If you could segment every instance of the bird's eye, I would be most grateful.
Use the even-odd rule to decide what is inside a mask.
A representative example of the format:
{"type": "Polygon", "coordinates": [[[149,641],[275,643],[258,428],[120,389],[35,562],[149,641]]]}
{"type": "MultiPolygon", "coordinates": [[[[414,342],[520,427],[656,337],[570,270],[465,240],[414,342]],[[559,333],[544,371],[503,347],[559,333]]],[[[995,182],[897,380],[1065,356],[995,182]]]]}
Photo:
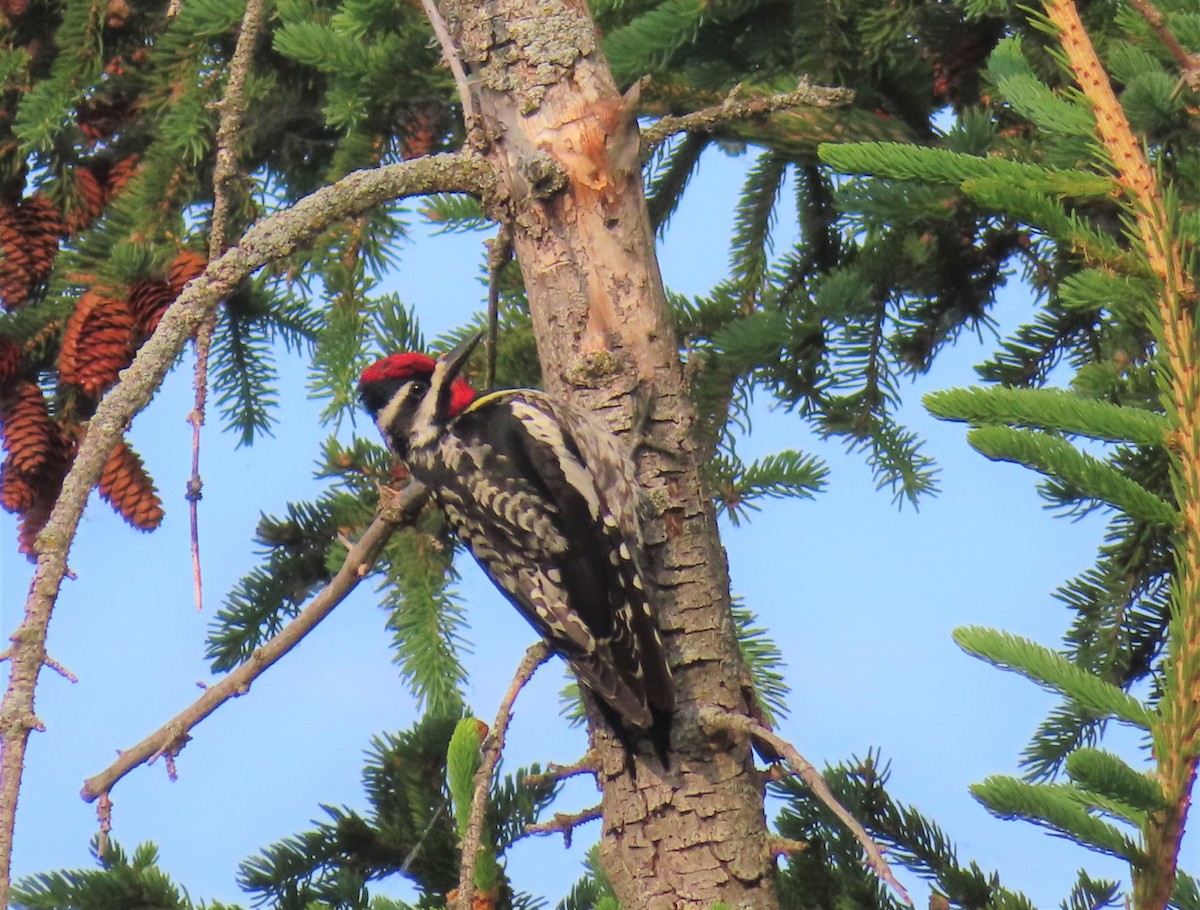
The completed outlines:
{"type": "Polygon", "coordinates": [[[429,384],[426,382],[418,380],[410,382],[410,395],[417,397],[421,397],[425,395],[429,388],[429,384]]]}

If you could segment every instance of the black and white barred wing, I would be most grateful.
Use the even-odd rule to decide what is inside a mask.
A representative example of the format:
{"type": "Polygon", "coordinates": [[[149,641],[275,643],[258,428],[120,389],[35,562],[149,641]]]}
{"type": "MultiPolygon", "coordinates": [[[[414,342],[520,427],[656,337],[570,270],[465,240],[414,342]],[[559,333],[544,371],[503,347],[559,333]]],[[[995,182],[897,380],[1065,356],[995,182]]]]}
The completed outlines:
{"type": "Polygon", "coordinates": [[[587,532],[579,531],[577,539],[591,539],[595,549],[579,557],[605,566],[605,597],[589,597],[588,616],[609,629],[608,649],[614,666],[629,687],[639,690],[642,703],[667,712],[674,708],[673,687],[654,618],[644,570],[643,546],[638,504],[641,495],[632,462],[624,446],[593,415],[538,392],[523,392],[513,401],[513,412],[528,434],[530,458],[556,501],[570,517],[570,526],[589,525],[587,532]]]}

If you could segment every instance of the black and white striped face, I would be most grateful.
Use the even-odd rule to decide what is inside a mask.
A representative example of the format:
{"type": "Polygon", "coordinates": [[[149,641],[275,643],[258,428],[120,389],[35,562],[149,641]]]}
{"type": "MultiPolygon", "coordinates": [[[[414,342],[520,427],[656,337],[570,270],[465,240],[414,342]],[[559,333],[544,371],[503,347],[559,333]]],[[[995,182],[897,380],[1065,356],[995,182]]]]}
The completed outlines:
{"type": "Polygon", "coordinates": [[[403,458],[409,449],[412,425],[421,404],[427,396],[435,371],[435,361],[426,355],[414,353],[392,354],[363,371],[358,387],[360,401],[372,416],[385,441],[392,450],[403,458]]]}
{"type": "Polygon", "coordinates": [[[359,379],[358,391],[362,403],[371,414],[389,447],[406,460],[413,451],[431,447],[450,420],[465,409],[476,398],[476,393],[459,375],[469,355],[482,336],[476,334],[436,361],[424,354],[409,352],[390,355],[367,368],[359,379]]]}
{"type": "Polygon", "coordinates": [[[407,457],[411,446],[412,437],[417,429],[414,425],[421,407],[429,392],[429,382],[419,378],[405,381],[396,386],[392,396],[374,414],[375,422],[389,448],[402,458],[407,457]]]}

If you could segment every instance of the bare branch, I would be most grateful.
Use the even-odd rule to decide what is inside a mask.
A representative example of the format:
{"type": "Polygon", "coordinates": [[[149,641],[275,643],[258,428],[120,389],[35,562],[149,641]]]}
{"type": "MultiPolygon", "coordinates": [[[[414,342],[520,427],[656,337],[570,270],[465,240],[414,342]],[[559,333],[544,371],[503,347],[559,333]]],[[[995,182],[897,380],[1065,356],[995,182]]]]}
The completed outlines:
{"type": "Polygon", "coordinates": [[[684,131],[710,132],[726,123],[769,114],[781,110],[803,106],[826,108],[847,106],[854,101],[854,91],[845,88],[815,87],[803,80],[794,91],[742,99],[738,97],[739,85],[719,104],[683,115],[666,115],[642,131],[643,156],[647,156],[671,136],[684,131]]]}
{"type": "Polygon", "coordinates": [[[461,845],[461,857],[458,888],[452,905],[464,910],[472,910],[475,891],[474,873],[482,842],[483,830],[492,777],[502,751],[515,700],[520,691],[541,664],[553,653],[545,642],[539,641],[528,648],[499,707],[495,720],[488,735],[484,741],[480,763],[474,778],[474,788],[467,826],[461,845]]]}
{"type": "Polygon", "coordinates": [[[114,784],[139,765],[152,762],[162,755],[171,760],[190,739],[190,731],[229,699],[245,694],[253,681],[294,647],[352,591],[366,574],[379,552],[396,529],[412,521],[428,497],[428,489],[415,482],[405,488],[395,505],[382,509],[360,539],[349,551],[338,573],[288,625],[254,652],[249,658],[215,685],[209,686],[195,702],[129,750],[121,752],[118,759],[102,772],[86,780],[81,791],[82,798],[89,802],[108,794],[114,784]]]}
{"type": "Polygon", "coordinates": [[[570,849],[574,827],[602,817],[602,810],[600,806],[594,806],[575,813],[555,813],[551,821],[527,825],[524,831],[526,835],[562,832],[565,847],[570,849]]]}
{"type": "Polygon", "coordinates": [[[880,848],[855,818],[837,800],[816,768],[803,757],[794,746],[765,726],[746,716],[734,714],[712,708],[704,708],[699,711],[700,723],[708,728],[740,733],[766,742],[775,748],[793,770],[808,786],[822,803],[829,808],[855,837],[863,848],[867,864],[879,878],[890,886],[905,903],[912,905],[912,901],[907,892],[895,877],[880,848]]]}

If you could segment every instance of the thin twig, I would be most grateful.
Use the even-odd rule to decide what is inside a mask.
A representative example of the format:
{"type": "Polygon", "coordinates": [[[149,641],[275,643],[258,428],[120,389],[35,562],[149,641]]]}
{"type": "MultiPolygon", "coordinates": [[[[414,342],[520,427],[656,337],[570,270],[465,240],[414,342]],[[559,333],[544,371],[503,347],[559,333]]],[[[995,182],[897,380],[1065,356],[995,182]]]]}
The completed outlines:
{"type": "Polygon", "coordinates": [[[47,655],[44,662],[45,666],[53,670],[65,679],[72,683],[77,683],[78,679],[75,674],[62,664],[53,658],[47,655]]]}
{"type": "Polygon", "coordinates": [[[578,761],[568,765],[559,765],[551,762],[543,773],[529,774],[523,779],[526,786],[532,789],[538,788],[576,776],[584,774],[596,775],[597,771],[597,758],[594,752],[590,750],[578,761]]]}
{"type": "Polygon", "coordinates": [[[421,0],[422,6],[442,49],[444,57],[452,73],[460,97],[466,129],[470,132],[475,121],[476,115],[473,94],[457,47],[434,0],[421,0]]]}
{"type": "Polygon", "coordinates": [[[119,758],[103,771],[85,780],[81,793],[83,800],[92,801],[109,793],[114,784],[136,767],[162,756],[173,758],[190,738],[189,731],[229,699],[245,694],[253,681],[293,648],[357,586],[392,533],[399,527],[412,521],[428,497],[428,489],[415,482],[405,488],[395,505],[382,510],[348,553],[337,574],[303,611],[276,635],[254,651],[250,657],[216,684],[206,688],[203,694],[187,708],[129,750],[121,752],[119,758]]]}
{"type": "MultiPolygon", "coordinates": [[[[215,157],[213,175],[214,202],[209,241],[209,260],[216,259],[228,248],[229,223],[233,204],[233,190],[239,175],[234,147],[244,121],[246,105],[245,90],[254,52],[265,16],[266,0],[248,0],[235,47],[229,63],[228,76],[223,96],[217,104],[220,114],[215,140],[215,157]]],[[[188,503],[195,604],[198,611],[203,609],[203,590],[199,540],[198,510],[204,486],[200,471],[200,442],[205,418],[208,384],[208,364],[217,315],[215,309],[202,321],[195,334],[194,404],[188,420],[192,427],[192,471],[186,486],[186,499],[188,503]]]]}
{"type": "Polygon", "coordinates": [[[1184,83],[1193,91],[1200,91],[1200,54],[1189,53],[1166,25],[1166,17],[1151,0],[1130,0],[1130,4],[1146,21],[1162,42],[1179,66],[1184,83]]]}
{"type": "Polygon", "coordinates": [[[859,822],[839,803],[816,768],[803,757],[794,746],[765,726],[746,716],[711,708],[703,708],[699,713],[699,721],[706,727],[735,732],[765,741],[774,747],[823,804],[828,807],[855,837],[863,848],[867,864],[881,880],[888,884],[906,904],[913,905],[907,892],[895,877],[881,850],[859,822]]]}
{"type": "Polygon", "coordinates": [[[474,786],[467,826],[462,842],[459,881],[455,903],[460,910],[472,910],[475,890],[474,874],[482,842],[483,830],[492,777],[501,754],[516,697],[540,665],[550,657],[551,650],[545,642],[539,641],[528,648],[499,707],[495,720],[483,745],[480,763],[474,778],[474,786]]]}
{"type": "Polygon", "coordinates": [[[726,123],[769,114],[784,109],[806,106],[820,108],[843,107],[852,103],[855,97],[852,89],[812,86],[804,79],[795,90],[785,93],[773,94],[743,99],[737,96],[738,86],[719,104],[683,115],[666,115],[642,131],[642,153],[645,158],[671,136],[684,131],[710,132],[726,123]]]}
{"type": "Polygon", "coordinates": [[[487,243],[488,254],[487,259],[489,276],[487,322],[487,360],[484,389],[492,389],[495,385],[495,372],[498,337],[498,313],[500,292],[499,285],[502,270],[512,258],[513,248],[512,230],[502,221],[496,237],[487,243]]]}
{"type": "Polygon", "coordinates": [[[0,905],[6,907],[11,881],[12,839],[29,735],[39,724],[33,710],[37,680],[45,661],[47,631],[67,568],[67,559],[88,498],[112,450],[136,414],[146,406],[206,314],[260,267],[294,253],[333,223],[398,198],[435,192],[468,192],[481,198],[485,205],[493,205],[497,182],[494,168],[480,156],[469,152],[424,157],[383,167],[358,170],[252,225],[236,245],[206,267],[205,274],[190,283],[168,308],[154,333],[97,407],[48,520],[36,542],[37,562],[22,620],[11,636],[10,671],[0,713],[0,905]]]}
{"type": "Polygon", "coordinates": [[[565,847],[569,849],[571,845],[574,828],[580,825],[602,817],[602,810],[600,806],[594,806],[575,813],[555,813],[551,821],[527,825],[524,830],[524,834],[529,835],[562,832],[565,847]]]}

